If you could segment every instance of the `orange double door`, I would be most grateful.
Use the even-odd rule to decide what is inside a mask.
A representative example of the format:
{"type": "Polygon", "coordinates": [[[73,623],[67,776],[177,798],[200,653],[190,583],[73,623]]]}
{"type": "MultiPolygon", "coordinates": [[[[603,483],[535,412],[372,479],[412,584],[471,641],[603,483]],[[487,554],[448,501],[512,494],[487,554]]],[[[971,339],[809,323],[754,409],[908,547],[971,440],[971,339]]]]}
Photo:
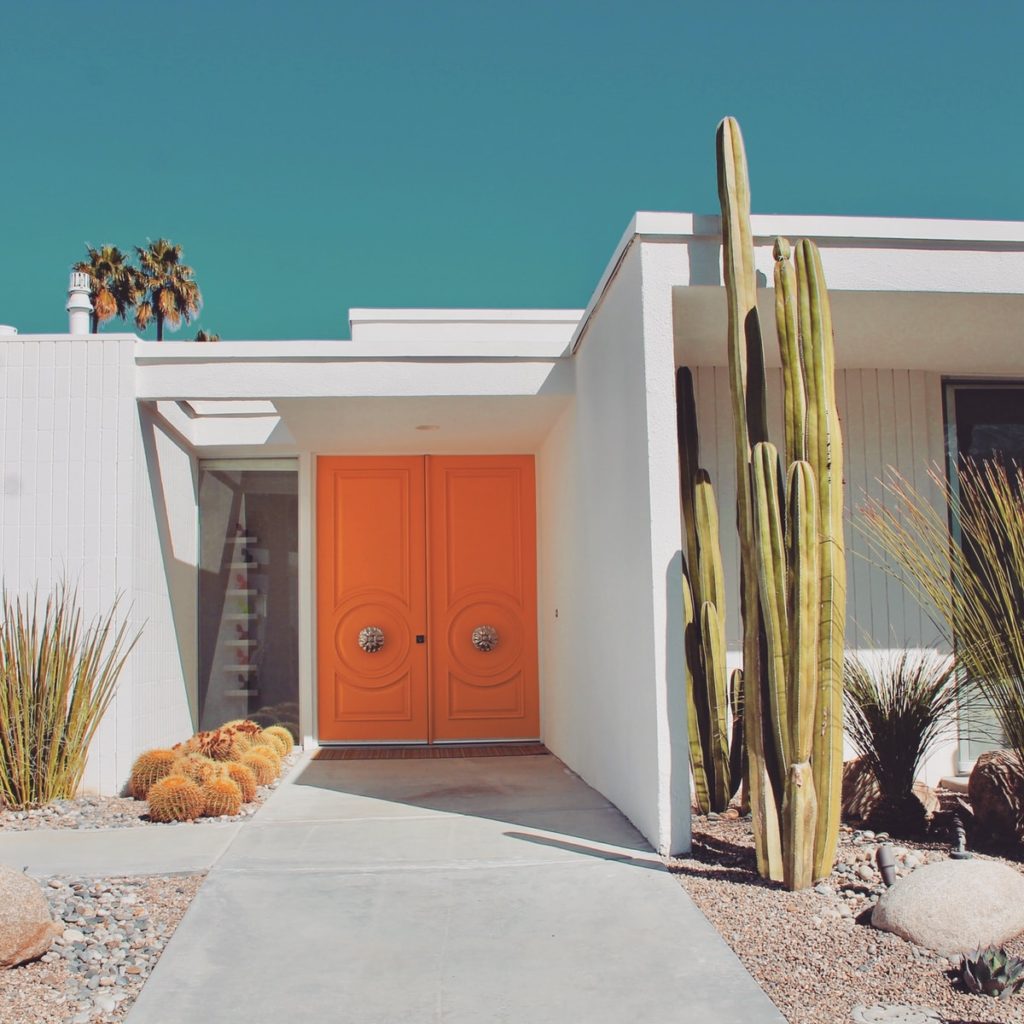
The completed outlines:
{"type": "Polygon", "coordinates": [[[317,470],[318,708],[320,742],[431,742],[537,738],[539,731],[537,664],[535,488],[533,456],[465,457],[320,457],[317,470]]]}

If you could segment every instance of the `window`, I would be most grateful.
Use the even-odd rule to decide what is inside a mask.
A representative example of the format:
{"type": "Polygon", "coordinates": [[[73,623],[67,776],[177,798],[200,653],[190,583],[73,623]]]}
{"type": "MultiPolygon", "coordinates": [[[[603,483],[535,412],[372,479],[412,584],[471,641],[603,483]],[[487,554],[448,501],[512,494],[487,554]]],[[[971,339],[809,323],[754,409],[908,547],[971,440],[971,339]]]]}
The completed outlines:
{"type": "Polygon", "coordinates": [[[199,525],[200,563],[198,603],[199,713],[200,729],[212,729],[231,719],[248,717],[264,725],[283,723],[298,737],[298,573],[297,552],[298,510],[297,463],[293,460],[203,460],[199,466],[199,525]]]}
{"type": "MultiPolygon", "coordinates": [[[[946,390],[948,468],[952,487],[956,488],[956,467],[962,459],[969,458],[978,463],[998,458],[1008,464],[1012,462],[1024,465],[1024,384],[1000,383],[949,383],[946,390]]],[[[997,739],[999,731],[993,716],[989,722],[979,722],[976,728],[962,727],[960,741],[960,771],[967,771],[980,754],[999,745],[997,739]]],[[[955,540],[962,545],[968,559],[974,558],[970,546],[964,544],[958,522],[952,516],[951,529],[955,540]]]]}

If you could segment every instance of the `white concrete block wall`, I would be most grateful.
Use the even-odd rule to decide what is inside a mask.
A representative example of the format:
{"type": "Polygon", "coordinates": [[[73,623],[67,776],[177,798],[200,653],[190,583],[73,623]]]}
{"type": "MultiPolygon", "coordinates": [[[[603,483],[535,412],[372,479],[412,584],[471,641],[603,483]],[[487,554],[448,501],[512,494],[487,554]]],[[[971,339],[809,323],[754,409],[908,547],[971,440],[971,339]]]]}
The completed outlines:
{"type": "Polygon", "coordinates": [[[0,574],[9,593],[30,596],[37,586],[44,597],[60,579],[78,587],[86,622],[107,611],[121,594],[120,617],[127,617],[132,633],[145,624],[142,643],[124,668],[115,700],[94,738],[83,786],[86,791],[117,793],[127,779],[131,761],[141,747],[163,738],[170,723],[187,725],[187,701],[175,703],[174,694],[183,692],[182,669],[167,657],[168,586],[165,572],[137,524],[153,520],[152,499],[138,484],[146,472],[135,393],[134,336],[109,334],[84,336],[3,336],[0,340],[0,452],[2,456],[2,503],[0,507],[0,574]],[[162,695],[154,708],[153,693],[162,695]]]}
{"type": "MultiPolygon", "coordinates": [[[[0,338],[0,430],[3,455],[3,502],[0,508],[0,543],[3,582],[9,592],[29,596],[37,586],[43,596],[62,578],[77,586],[87,620],[109,608],[119,592],[131,592],[132,551],[124,542],[130,537],[133,514],[131,483],[134,471],[134,388],[133,339],[129,336],[106,335],[85,337],[7,336],[0,338]]],[[[130,687],[123,677],[118,698],[98,731],[84,782],[85,788],[112,791],[120,785],[118,762],[129,752],[131,735],[130,687]]]]}

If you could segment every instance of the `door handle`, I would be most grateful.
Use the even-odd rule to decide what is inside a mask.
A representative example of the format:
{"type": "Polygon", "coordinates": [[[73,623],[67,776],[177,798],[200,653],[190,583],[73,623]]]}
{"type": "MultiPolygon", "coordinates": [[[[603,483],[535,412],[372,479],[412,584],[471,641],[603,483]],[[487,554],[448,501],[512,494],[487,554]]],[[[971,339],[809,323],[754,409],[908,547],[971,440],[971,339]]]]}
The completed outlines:
{"type": "Polygon", "coordinates": [[[479,625],[472,631],[471,642],[476,649],[483,652],[489,652],[495,648],[499,642],[499,636],[497,631],[493,626],[487,625],[479,625]]]}
{"type": "Polygon", "coordinates": [[[365,652],[369,654],[374,654],[381,650],[385,642],[385,636],[384,632],[380,627],[374,626],[366,626],[359,632],[357,641],[360,648],[365,652]]]}

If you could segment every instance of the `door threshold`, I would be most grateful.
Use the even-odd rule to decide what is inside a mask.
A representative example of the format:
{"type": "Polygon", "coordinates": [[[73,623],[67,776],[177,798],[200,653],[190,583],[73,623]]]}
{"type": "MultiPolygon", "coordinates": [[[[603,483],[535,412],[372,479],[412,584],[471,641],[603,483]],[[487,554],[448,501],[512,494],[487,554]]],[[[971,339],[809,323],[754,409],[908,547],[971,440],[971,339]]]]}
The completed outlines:
{"type": "Polygon", "coordinates": [[[429,759],[439,759],[546,755],[550,753],[542,743],[535,741],[507,741],[497,742],[475,741],[470,743],[420,744],[401,744],[321,746],[312,759],[323,761],[429,759]]]}

